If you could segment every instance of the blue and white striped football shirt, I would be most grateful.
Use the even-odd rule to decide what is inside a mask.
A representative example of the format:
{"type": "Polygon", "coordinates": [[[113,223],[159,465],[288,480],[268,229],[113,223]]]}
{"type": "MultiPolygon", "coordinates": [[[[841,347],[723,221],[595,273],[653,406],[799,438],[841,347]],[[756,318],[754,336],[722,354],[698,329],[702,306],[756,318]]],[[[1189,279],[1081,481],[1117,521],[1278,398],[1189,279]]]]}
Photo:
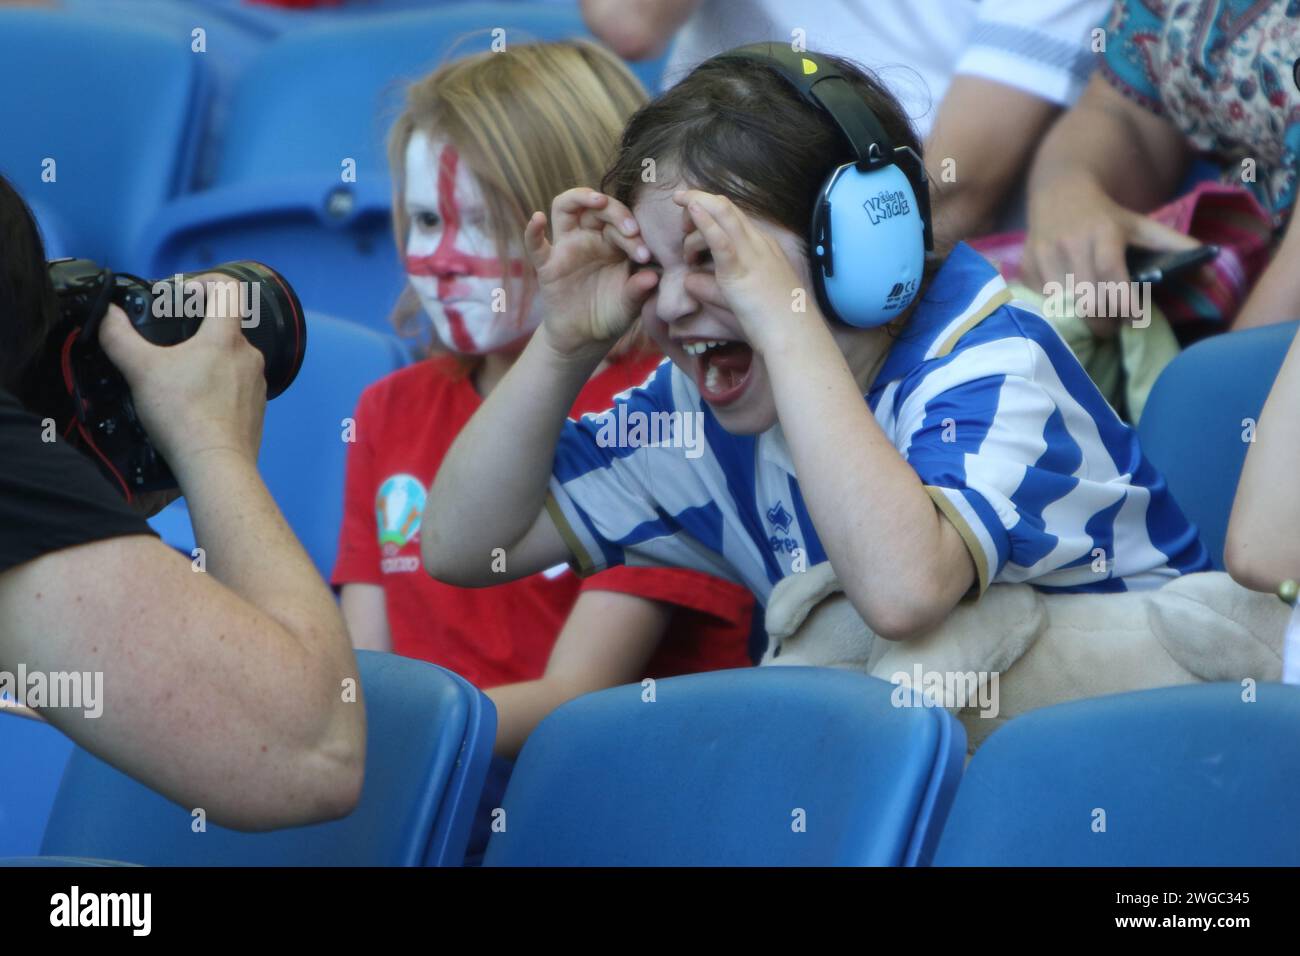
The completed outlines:
{"type": "MultiPolygon", "coordinates": [[[[882,429],[919,475],[938,508],[956,526],[974,559],[981,593],[992,582],[1027,582],[1046,590],[1103,592],[1155,587],[1180,574],[1210,569],[1206,548],[1139,447],[1135,432],[1117,417],[1056,331],[1032,308],[1015,302],[997,270],[968,246],[959,244],[940,268],[865,397],[882,429]]],[[[763,604],[782,577],[827,559],[809,516],[780,425],[756,436],[735,436],[722,429],[689,377],[666,360],[643,385],[617,396],[613,410],[565,423],[557,450],[547,507],[583,574],[621,563],[675,565],[706,571],[747,585],[763,604]],[[689,425],[702,421],[703,441],[689,453],[689,425]],[[640,421],[646,434],[658,440],[653,446],[626,426],[640,421]],[[618,433],[634,441],[610,441],[618,433]]]]}

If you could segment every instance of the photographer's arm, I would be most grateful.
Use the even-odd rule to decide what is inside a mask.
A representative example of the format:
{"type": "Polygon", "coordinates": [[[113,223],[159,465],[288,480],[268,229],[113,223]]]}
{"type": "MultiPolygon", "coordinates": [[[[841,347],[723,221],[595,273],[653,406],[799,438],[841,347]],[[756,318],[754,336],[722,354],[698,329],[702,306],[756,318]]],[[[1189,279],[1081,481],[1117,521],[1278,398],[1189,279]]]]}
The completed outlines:
{"type": "MultiPolygon", "coordinates": [[[[40,714],[89,750],[189,809],[203,808],[211,822],[250,830],[301,824],[337,817],[351,810],[359,794],[364,750],[362,704],[343,704],[338,685],[356,669],[344,662],[346,635],[324,606],[283,613],[287,627],[153,538],[130,535],[57,551],[0,574],[0,658],[9,670],[22,661],[29,671],[103,673],[102,714],[91,718],[79,710],[43,708],[40,714]]],[[[238,494],[258,494],[257,474],[216,466],[213,479],[231,481],[225,503],[206,510],[278,519],[269,502],[240,503],[238,494]]],[[[225,551],[237,562],[253,550],[284,558],[288,579],[301,569],[272,520],[269,530],[231,550],[228,541],[209,542],[210,553],[225,551]]]]}
{"type": "Polygon", "coordinates": [[[212,821],[249,830],[306,823],[346,814],[358,799],[364,763],[364,704],[344,702],[343,682],[357,677],[355,662],[335,600],[283,520],[255,469],[266,391],[261,355],[244,339],[237,319],[210,311],[194,337],[174,347],[154,347],[133,330],[120,309],[111,307],[99,339],[130,385],[137,411],[152,441],[170,463],[188,500],[207,573],[152,538],[131,535],[54,551],[0,574],[0,660],[25,662],[30,670],[103,672],[103,716],[90,719],[68,710],[46,710],[43,715],[91,750],[186,806],[204,808],[212,821]]]}

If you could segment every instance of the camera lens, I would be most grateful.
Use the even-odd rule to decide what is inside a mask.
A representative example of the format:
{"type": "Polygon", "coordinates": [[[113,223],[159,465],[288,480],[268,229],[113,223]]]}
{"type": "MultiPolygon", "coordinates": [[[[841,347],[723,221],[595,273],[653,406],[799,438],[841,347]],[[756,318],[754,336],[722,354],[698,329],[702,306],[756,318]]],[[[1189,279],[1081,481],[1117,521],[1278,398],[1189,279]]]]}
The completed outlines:
{"type": "MultiPolygon", "coordinates": [[[[239,282],[244,317],[242,323],[244,336],[263,353],[268,400],[277,397],[294,381],[302,365],[306,346],[306,330],[301,303],[289,284],[279,273],[269,267],[255,261],[238,261],[219,265],[202,271],[229,276],[239,282]]],[[[196,273],[190,273],[185,279],[195,278],[196,273]]]]}

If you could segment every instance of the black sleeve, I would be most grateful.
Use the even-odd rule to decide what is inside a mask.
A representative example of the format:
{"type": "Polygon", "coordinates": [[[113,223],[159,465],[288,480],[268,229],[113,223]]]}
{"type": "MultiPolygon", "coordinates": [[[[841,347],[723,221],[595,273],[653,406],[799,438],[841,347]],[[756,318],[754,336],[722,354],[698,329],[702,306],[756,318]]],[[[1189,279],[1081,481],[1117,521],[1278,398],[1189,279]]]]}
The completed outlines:
{"type": "Polygon", "coordinates": [[[131,511],[117,490],[111,486],[90,460],[62,441],[45,442],[41,420],[21,406],[9,393],[0,389],[0,572],[60,549],[124,535],[155,534],[145,520],[131,511]]]}

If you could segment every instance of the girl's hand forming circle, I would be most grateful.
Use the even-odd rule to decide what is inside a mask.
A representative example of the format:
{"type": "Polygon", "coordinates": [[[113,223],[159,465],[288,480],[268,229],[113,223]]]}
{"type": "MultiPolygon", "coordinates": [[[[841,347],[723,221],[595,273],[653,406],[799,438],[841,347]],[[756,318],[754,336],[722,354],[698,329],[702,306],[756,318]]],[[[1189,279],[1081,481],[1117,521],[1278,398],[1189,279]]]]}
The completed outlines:
{"type": "MultiPolygon", "coordinates": [[[[679,190],[673,194],[673,201],[685,208],[712,256],[714,267],[713,276],[691,276],[687,288],[699,299],[726,305],[736,315],[752,347],[763,351],[764,340],[774,329],[776,323],[820,314],[808,277],[800,277],[807,271],[793,262],[774,236],[760,228],[753,219],[726,197],[695,190],[679,190]]],[[[688,235],[686,246],[691,247],[692,237],[688,235]]]]}
{"type": "Polygon", "coordinates": [[[561,354],[572,355],[596,344],[612,345],[631,325],[658,281],[658,274],[649,270],[634,271],[636,266],[649,261],[651,255],[641,239],[639,226],[626,206],[608,195],[580,186],[560,194],[553,202],[551,218],[553,237],[549,242],[546,235],[547,216],[536,211],[525,226],[524,249],[537,274],[545,311],[543,329],[553,348],[561,354]]]}

